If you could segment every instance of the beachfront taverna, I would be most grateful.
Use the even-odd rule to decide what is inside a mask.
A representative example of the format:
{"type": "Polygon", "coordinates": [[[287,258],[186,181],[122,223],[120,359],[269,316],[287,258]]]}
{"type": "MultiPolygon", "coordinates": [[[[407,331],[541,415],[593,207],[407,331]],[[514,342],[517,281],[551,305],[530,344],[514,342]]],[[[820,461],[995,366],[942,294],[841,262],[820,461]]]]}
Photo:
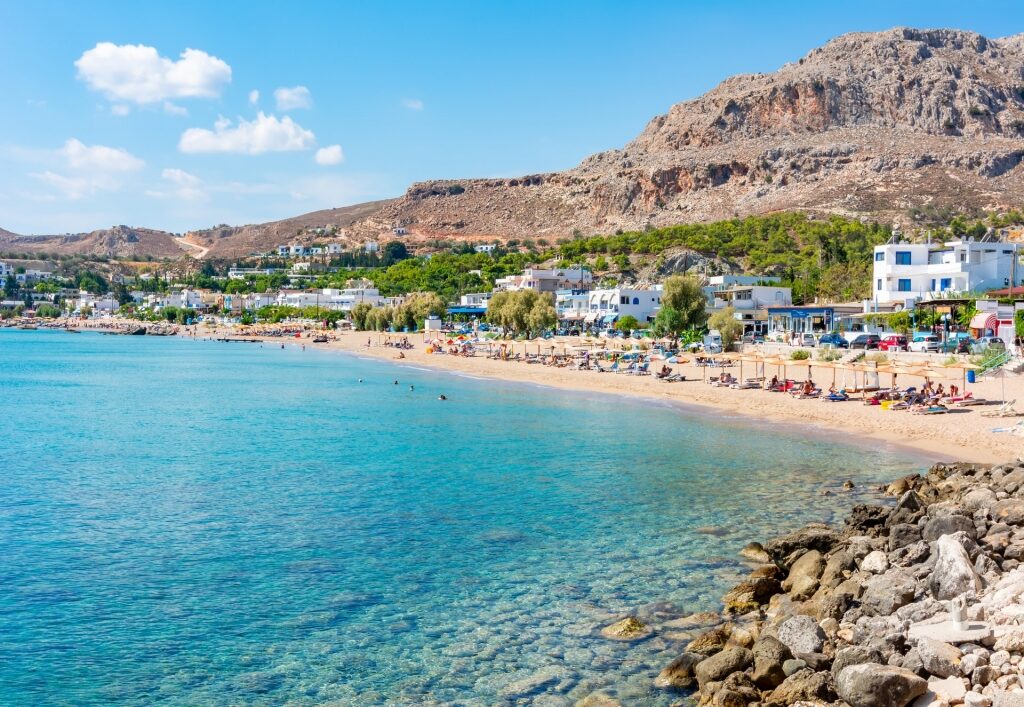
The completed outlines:
{"type": "Polygon", "coordinates": [[[918,244],[906,242],[897,233],[888,242],[874,248],[873,287],[872,299],[877,303],[900,303],[909,308],[919,300],[973,292],[978,292],[1018,285],[1024,280],[1024,275],[1016,265],[1021,245],[1008,241],[1004,236],[989,234],[977,240],[968,238],[936,243],[929,242],[918,244]]]}

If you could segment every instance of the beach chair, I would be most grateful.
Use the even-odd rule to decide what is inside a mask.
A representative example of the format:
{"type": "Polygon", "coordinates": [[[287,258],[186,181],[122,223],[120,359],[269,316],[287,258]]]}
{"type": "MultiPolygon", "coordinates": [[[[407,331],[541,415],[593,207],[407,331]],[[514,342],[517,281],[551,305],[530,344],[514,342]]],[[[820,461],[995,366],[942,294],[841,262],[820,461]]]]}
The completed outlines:
{"type": "Polygon", "coordinates": [[[929,415],[938,414],[944,414],[950,412],[947,407],[940,405],[927,405],[910,411],[913,414],[929,415]]]}
{"type": "Polygon", "coordinates": [[[1022,413],[1014,409],[1014,406],[1017,400],[1011,400],[1003,403],[996,408],[991,410],[982,411],[980,415],[987,417],[1013,417],[1020,416],[1022,413]]]}

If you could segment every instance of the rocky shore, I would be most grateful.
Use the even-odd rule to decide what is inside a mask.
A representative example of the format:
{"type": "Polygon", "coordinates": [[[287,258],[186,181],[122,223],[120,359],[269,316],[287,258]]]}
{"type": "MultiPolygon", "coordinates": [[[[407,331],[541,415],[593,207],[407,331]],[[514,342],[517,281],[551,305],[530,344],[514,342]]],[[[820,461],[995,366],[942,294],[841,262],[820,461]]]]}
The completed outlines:
{"type": "MultiPolygon", "coordinates": [[[[680,691],[682,705],[687,691],[698,704],[720,707],[802,705],[848,705],[852,707],[925,706],[1016,707],[1024,704],[1024,461],[1000,465],[936,464],[925,476],[915,475],[892,483],[885,491],[896,503],[856,506],[840,529],[816,523],[763,544],[751,543],[742,553],[754,565],[750,575],[723,596],[723,612],[696,615],[688,620],[703,629],[655,679],[658,688],[680,691]]],[[[642,631],[637,623],[629,623],[629,631],[642,631]]]]}

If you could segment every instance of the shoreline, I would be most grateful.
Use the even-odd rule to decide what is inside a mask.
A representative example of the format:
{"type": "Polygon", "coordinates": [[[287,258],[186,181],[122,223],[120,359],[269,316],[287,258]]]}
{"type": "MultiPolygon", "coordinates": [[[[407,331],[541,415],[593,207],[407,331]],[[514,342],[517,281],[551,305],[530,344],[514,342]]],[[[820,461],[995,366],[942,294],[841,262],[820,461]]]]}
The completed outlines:
{"type": "MultiPolygon", "coordinates": [[[[850,445],[882,443],[920,457],[924,463],[966,460],[982,463],[996,463],[1022,456],[1018,434],[994,433],[991,429],[1012,427],[1018,419],[981,416],[985,406],[956,410],[944,415],[916,415],[905,411],[893,412],[862,404],[857,398],[841,403],[795,399],[783,393],[722,388],[704,384],[703,377],[719,373],[719,368],[704,370],[692,364],[671,365],[675,372],[685,375],[687,380],[670,384],[648,376],[614,374],[489,359],[482,355],[468,357],[427,353],[418,333],[409,335],[413,348],[402,350],[404,358],[397,358],[399,349],[381,345],[377,332],[331,332],[332,341],[314,344],[308,336],[271,336],[220,328],[193,334],[183,329],[176,332],[178,337],[199,339],[244,338],[249,341],[306,346],[316,350],[332,351],[479,379],[535,385],[550,389],[624,396],[637,400],[654,400],[693,414],[707,414],[721,420],[730,418],[784,427],[826,437],[837,434],[850,445]],[[366,347],[367,338],[374,343],[366,347]]],[[[1024,378],[1013,377],[1005,380],[980,382],[969,386],[976,396],[999,400],[1003,384],[1007,400],[1024,400],[1024,378]]],[[[82,331],[104,331],[99,327],[89,327],[82,331]]],[[[124,320],[121,325],[135,325],[124,320]]]]}

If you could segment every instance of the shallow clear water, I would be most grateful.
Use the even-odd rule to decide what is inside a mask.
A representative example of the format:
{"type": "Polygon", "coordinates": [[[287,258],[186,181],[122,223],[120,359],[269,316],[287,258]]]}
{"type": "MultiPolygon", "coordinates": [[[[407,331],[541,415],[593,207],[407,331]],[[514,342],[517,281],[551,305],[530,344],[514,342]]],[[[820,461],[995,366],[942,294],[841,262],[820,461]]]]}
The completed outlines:
{"type": "Polygon", "coordinates": [[[718,608],[718,597],[741,569],[734,554],[745,543],[810,520],[829,519],[854,503],[858,493],[821,497],[820,491],[853,477],[859,489],[923,465],[894,449],[843,447],[832,433],[750,425],[641,401],[474,380],[312,350],[160,338],[0,330],[0,694],[4,704],[460,704],[567,704],[599,688],[637,705],[667,705],[674,697],[652,690],[651,679],[681,648],[671,635],[624,646],[598,637],[597,630],[621,614],[654,602],[670,602],[682,613],[718,608]],[[523,695],[508,686],[540,673],[548,679],[523,695]]]}

